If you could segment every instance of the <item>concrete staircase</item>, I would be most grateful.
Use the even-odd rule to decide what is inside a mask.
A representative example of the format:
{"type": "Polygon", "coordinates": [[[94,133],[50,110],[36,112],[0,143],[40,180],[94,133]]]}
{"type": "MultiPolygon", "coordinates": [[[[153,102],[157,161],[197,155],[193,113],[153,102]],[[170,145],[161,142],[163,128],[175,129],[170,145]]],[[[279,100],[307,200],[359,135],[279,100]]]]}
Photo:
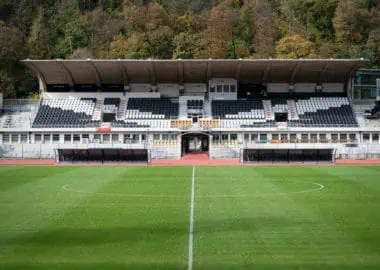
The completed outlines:
{"type": "Polygon", "coordinates": [[[263,100],[263,104],[265,117],[266,120],[274,120],[274,116],[271,100],[263,100]]]}
{"type": "Polygon", "coordinates": [[[185,99],[179,99],[179,119],[187,119],[187,100],[185,99]]]}
{"type": "Polygon", "coordinates": [[[128,99],[122,99],[119,106],[116,117],[116,120],[124,120],[126,115],[127,106],[128,102],[128,99]]]}
{"type": "Polygon", "coordinates": [[[288,120],[299,120],[299,118],[296,106],[296,102],[293,100],[287,100],[288,107],[289,111],[288,116],[288,120]]]}
{"type": "Polygon", "coordinates": [[[31,127],[31,113],[29,112],[14,112],[10,113],[5,116],[1,127],[6,128],[22,128],[27,129],[31,127]]]}
{"type": "Polygon", "coordinates": [[[97,100],[95,106],[92,118],[93,121],[100,121],[101,119],[102,113],[102,109],[104,101],[105,100],[97,100]]]}
{"type": "Polygon", "coordinates": [[[204,113],[203,118],[212,118],[212,101],[210,100],[206,100],[205,98],[204,103],[204,108],[203,106],[204,113]]]}

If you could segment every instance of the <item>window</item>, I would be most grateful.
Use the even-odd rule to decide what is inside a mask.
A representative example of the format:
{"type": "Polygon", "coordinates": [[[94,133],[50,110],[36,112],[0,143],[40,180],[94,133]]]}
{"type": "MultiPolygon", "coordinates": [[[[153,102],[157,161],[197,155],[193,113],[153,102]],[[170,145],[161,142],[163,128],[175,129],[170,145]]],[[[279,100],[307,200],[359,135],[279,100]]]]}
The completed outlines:
{"type": "Polygon", "coordinates": [[[230,134],[230,140],[232,141],[236,141],[238,138],[237,134],[230,134]]]}
{"type": "Polygon", "coordinates": [[[131,136],[133,135],[129,134],[124,134],[123,136],[123,140],[125,144],[131,143],[131,136]]]}
{"type": "Polygon", "coordinates": [[[170,137],[171,140],[177,140],[177,135],[175,134],[171,134],[170,137]]]}
{"type": "Polygon", "coordinates": [[[42,135],[40,134],[35,134],[35,143],[41,143],[42,139],[42,135]]]}
{"type": "Polygon", "coordinates": [[[317,134],[310,134],[310,139],[312,142],[316,142],[317,140],[317,136],[318,138],[317,134]]]}
{"type": "Polygon", "coordinates": [[[251,134],[251,141],[258,141],[258,134],[251,134]]]}
{"type": "Polygon", "coordinates": [[[111,140],[110,134],[103,134],[103,143],[110,143],[110,138],[111,140]]]}
{"type": "Polygon", "coordinates": [[[281,134],[281,141],[288,141],[288,134],[281,134]]]}
{"type": "Polygon", "coordinates": [[[133,134],[132,137],[132,142],[135,143],[139,143],[139,134],[133,134]]]}
{"type": "Polygon", "coordinates": [[[101,134],[94,134],[94,142],[96,143],[100,143],[101,141],[101,134]]]}
{"type": "Polygon", "coordinates": [[[340,140],[346,142],[347,140],[347,134],[340,134],[340,140]]]}
{"type": "Polygon", "coordinates": [[[221,136],[221,140],[224,141],[228,141],[228,134],[222,134],[221,136]]]}
{"type": "Polygon", "coordinates": [[[357,138],[356,139],[356,134],[349,134],[349,137],[350,141],[356,142],[357,138]]]}
{"type": "Polygon", "coordinates": [[[210,86],[210,92],[213,93],[215,92],[215,86],[210,86]]]}
{"type": "Polygon", "coordinates": [[[260,142],[267,142],[267,134],[260,134],[260,142]]]}
{"type": "Polygon", "coordinates": [[[290,141],[292,142],[296,142],[297,140],[297,134],[290,134],[290,141]]]}
{"type": "Polygon", "coordinates": [[[333,142],[337,142],[338,140],[338,134],[331,134],[331,139],[333,142]]]}
{"type": "Polygon", "coordinates": [[[217,134],[213,135],[213,139],[212,137],[213,141],[220,141],[221,139],[221,138],[220,134],[217,134]]]}
{"type": "Polygon", "coordinates": [[[17,134],[12,134],[11,137],[11,143],[18,143],[18,139],[19,135],[17,134]]]}
{"type": "Polygon", "coordinates": [[[145,134],[141,134],[141,139],[143,142],[146,141],[146,135],[145,134]]]}
{"type": "Polygon", "coordinates": [[[60,138],[59,134],[53,134],[53,143],[59,143],[60,139],[60,138]]]}
{"type": "Polygon", "coordinates": [[[119,134],[112,134],[112,142],[116,143],[119,142],[119,134]]]}
{"type": "Polygon", "coordinates": [[[73,138],[74,143],[79,143],[80,141],[80,134],[75,134],[74,133],[73,138]]]}
{"type": "Polygon", "coordinates": [[[244,141],[248,142],[249,140],[250,142],[250,134],[244,134],[244,141]]]}
{"type": "Polygon", "coordinates": [[[50,134],[44,134],[43,144],[44,143],[49,144],[51,139],[51,138],[50,134]]]}
{"type": "Polygon", "coordinates": [[[162,136],[162,140],[169,140],[169,135],[167,134],[163,134],[162,136]]]}
{"type": "Polygon", "coordinates": [[[160,134],[153,134],[153,140],[160,140],[160,134]]]}
{"type": "Polygon", "coordinates": [[[85,144],[89,143],[89,134],[82,134],[82,143],[85,144]]]}
{"type": "Polygon", "coordinates": [[[223,85],[223,89],[224,93],[229,93],[229,85],[223,85]]]}
{"type": "Polygon", "coordinates": [[[10,135],[8,134],[3,134],[3,143],[5,144],[9,144],[10,142],[9,143],[10,139],[10,135]]]}
{"type": "Polygon", "coordinates": [[[21,136],[21,143],[28,143],[28,134],[24,133],[22,133],[21,136]]]}
{"type": "Polygon", "coordinates": [[[230,91],[231,93],[235,93],[236,91],[236,86],[234,85],[230,85],[230,91]]]}
{"type": "Polygon", "coordinates": [[[272,140],[279,140],[279,134],[272,134],[272,140]]]}
{"type": "Polygon", "coordinates": [[[327,143],[327,135],[325,134],[319,134],[319,138],[321,143],[327,143]]]}
{"type": "Polygon", "coordinates": [[[377,133],[373,133],[372,136],[372,142],[375,143],[379,143],[379,134],[377,133]]]}
{"type": "Polygon", "coordinates": [[[217,85],[217,91],[218,93],[222,93],[223,90],[222,85],[217,85]]]}
{"type": "Polygon", "coordinates": [[[65,134],[64,137],[64,143],[71,143],[71,134],[65,134]]]}
{"type": "Polygon", "coordinates": [[[301,137],[302,142],[308,142],[309,140],[309,134],[302,134],[301,137]]]}
{"type": "Polygon", "coordinates": [[[365,142],[369,142],[370,140],[370,134],[368,133],[364,133],[363,136],[363,141],[365,142]]]}

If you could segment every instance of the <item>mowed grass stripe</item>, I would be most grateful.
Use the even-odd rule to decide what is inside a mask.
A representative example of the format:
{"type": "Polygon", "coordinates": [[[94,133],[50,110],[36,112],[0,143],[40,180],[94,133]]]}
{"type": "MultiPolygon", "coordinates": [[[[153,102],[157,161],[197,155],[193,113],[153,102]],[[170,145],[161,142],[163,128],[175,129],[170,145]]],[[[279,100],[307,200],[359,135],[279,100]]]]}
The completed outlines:
{"type": "MultiPolygon", "coordinates": [[[[84,173],[67,176],[67,181],[56,183],[56,187],[60,185],[59,190],[63,197],[83,197],[81,201],[73,204],[57,219],[33,233],[27,233],[8,241],[8,245],[17,244],[17,248],[13,250],[9,249],[1,253],[6,259],[0,265],[5,269],[98,269],[140,269],[180,269],[186,266],[187,256],[188,218],[189,196],[184,196],[176,199],[164,197],[160,198],[147,197],[141,198],[131,198],[127,196],[100,195],[114,192],[125,193],[160,194],[188,194],[191,180],[191,172],[185,168],[179,168],[172,170],[154,170],[150,168],[103,168],[84,168],[84,173]],[[68,185],[87,192],[85,194],[72,192],[62,189],[62,185],[68,185]],[[156,208],[156,204],[166,204],[156,208]],[[92,186],[99,187],[94,190],[92,186]],[[125,207],[120,206],[125,203],[125,207]]],[[[39,193],[45,192],[41,189],[39,193]]]]}
{"type": "MultiPolygon", "coordinates": [[[[197,177],[200,194],[211,193],[256,192],[256,188],[261,192],[285,193],[277,196],[268,197],[197,198],[197,206],[196,217],[197,222],[194,269],[246,269],[250,268],[265,269],[373,269],[380,264],[379,251],[373,248],[373,244],[363,242],[351,236],[351,231],[342,225],[338,217],[334,212],[339,210],[334,201],[334,190],[345,189],[353,195],[358,190],[356,184],[349,180],[334,186],[329,185],[336,178],[321,170],[315,170],[311,167],[282,168],[268,167],[244,167],[238,171],[234,169],[222,170],[199,170],[197,177]],[[317,182],[326,185],[326,189],[322,191],[302,194],[284,194],[289,190],[294,188],[294,179],[301,182],[317,182]],[[321,211],[320,204],[326,205],[327,212],[321,211]],[[210,181],[209,175],[217,176],[210,181]],[[252,181],[251,189],[247,181],[252,181]],[[239,184],[238,176],[242,179],[239,184]],[[229,177],[234,181],[228,181],[229,177]]],[[[362,219],[361,226],[356,227],[356,231],[367,232],[366,223],[370,219],[362,219]]],[[[379,231],[372,230],[373,243],[379,244],[379,231]]],[[[379,194],[372,191],[368,190],[360,195],[375,196],[379,199],[379,194]]],[[[347,200],[346,205],[356,205],[360,199],[365,201],[365,197],[358,197],[356,202],[347,200]]],[[[373,205],[368,206],[364,203],[363,211],[368,211],[373,205]]],[[[375,217],[378,223],[380,218],[375,217]]]]}

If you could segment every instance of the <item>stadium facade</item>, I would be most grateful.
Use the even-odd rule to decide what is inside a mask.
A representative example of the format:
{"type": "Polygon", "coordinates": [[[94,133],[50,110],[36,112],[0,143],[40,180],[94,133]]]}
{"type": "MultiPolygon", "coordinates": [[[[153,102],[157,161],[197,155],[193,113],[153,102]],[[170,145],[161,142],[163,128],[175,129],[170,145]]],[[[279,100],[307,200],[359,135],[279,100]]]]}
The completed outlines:
{"type": "Polygon", "coordinates": [[[21,62],[38,76],[41,99],[37,101],[29,100],[0,100],[1,111],[0,122],[0,158],[54,158],[59,162],[90,161],[150,161],[154,159],[179,159],[184,155],[195,152],[207,153],[210,159],[239,158],[242,162],[305,161],[332,161],[336,158],[363,158],[380,157],[380,106],[375,106],[374,101],[358,105],[353,102],[354,96],[353,79],[358,70],[368,63],[362,59],[312,59],[285,60],[277,59],[255,60],[98,60],[26,60],[21,62]]]}

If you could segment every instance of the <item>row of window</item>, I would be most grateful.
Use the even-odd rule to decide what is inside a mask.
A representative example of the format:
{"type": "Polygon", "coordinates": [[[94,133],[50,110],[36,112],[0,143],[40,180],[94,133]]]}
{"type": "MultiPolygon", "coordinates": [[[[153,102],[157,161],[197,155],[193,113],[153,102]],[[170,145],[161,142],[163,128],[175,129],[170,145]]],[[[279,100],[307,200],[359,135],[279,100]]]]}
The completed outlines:
{"type": "MultiPolygon", "coordinates": [[[[15,144],[20,143],[40,143],[44,144],[57,143],[126,143],[145,143],[147,139],[147,134],[47,134],[34,134],[34,140],[26,133],[17,133],[13,134],[2,134],[2,143],[7,144],[11,143],[15,144]]],[[[244,135],[244,142],[265,142],[269,140],[280,141],[296,141],[298,140],[311,142],[338,141],[346,141],[355,142],[360,140],[358,134],[352,133],[334,133],[330,134],[322,133],[304,133],[300,134],[292,133],[274,133],[270,134],[262,133],[248,133],[244,135]]],[[[214,134],[212,137],[213,142],[228,141],[237,141],[239,136],[235,133],[225,133],[221,134],[214,134]]],[[[171,141],[178,140],[178,134],[162,133],[152,134],[153,141],[171,141]]],[[[380,143],[380,133],[363,133],[361,140],[364,142],[380,143]]]]}
{"type": "Polygon", "coordinates": [[[236,85],[230,84],[221,84],[223,85],[210,86],[210,93],[235,93],[236,91],[236,85]]]}
{"type": "MultiPolygon", "coordinates": [[[[26,133],[17,133],[13,134],[3,134],[2,139],[3,144],[31,143],[39,143],[43,144],[58,143],[68,143],[66,144],[75,143],[126,143],[124,144],[133,143],[143,143],[147,140],[146,134],[48,134],[50,133],[42,134],[34,134],[34,139],[26,133]]],[[[177,140],[178,136],[175,134],[153,134],[153,140],[177,140]]]]}

